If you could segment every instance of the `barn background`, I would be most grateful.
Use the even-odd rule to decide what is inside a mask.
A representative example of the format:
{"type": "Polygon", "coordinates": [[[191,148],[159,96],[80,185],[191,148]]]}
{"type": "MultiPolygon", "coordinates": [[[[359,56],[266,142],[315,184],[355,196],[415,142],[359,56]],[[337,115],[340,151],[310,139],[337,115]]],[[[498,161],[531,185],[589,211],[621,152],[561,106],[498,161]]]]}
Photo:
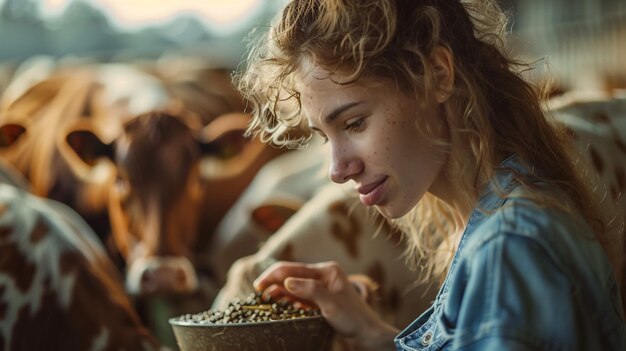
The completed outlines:
{"type": "MultiPolygon", "coordinates": [[[[245,54],[248,40],[267,29],[270,20],[286,1],[282,0],[0,0],[0,101],[7,86],[23,64],[44,58],[59,62],[88,59],[97,62],[158,62],[173,57],[190,57],[199,58],[216,67],[237,70],[245,54]]],[[[530,61],[537,61],[536,79],[544,79],[549,77],[560,91],[612,91],[626,88],[626,0],[502,0],[501,4],[512,13],[510,49],[530,61]]],[[[171,335],[165,335],[162,342],[172,345],[173,340],[171,335]]],[[[164,335],[169,331],[161,329],[155,334],[164,335]]],[[[155,328],[169,328],[161,324],[155,328]]]]}

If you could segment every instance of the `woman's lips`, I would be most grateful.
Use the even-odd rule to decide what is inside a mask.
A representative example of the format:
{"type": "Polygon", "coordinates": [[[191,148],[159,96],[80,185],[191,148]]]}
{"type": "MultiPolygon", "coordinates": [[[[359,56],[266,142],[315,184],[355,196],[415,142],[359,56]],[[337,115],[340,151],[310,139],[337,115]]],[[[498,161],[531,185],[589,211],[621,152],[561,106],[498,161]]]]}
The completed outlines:
{"type": "Polygon", "coordinates": [[[378,182],[372,183],[358,188],[359,196],[360,200],[364,205],[368,206],[372,206],[378,204],[382,200],[384,193],[384,189],[386,182],[387,176],[378,182]]]}

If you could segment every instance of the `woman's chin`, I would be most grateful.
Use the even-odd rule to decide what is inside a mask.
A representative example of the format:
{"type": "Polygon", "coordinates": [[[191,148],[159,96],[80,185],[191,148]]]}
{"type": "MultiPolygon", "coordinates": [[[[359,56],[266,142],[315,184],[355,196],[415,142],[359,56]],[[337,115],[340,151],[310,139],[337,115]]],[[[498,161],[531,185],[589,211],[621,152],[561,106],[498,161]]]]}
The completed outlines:
{"type": "Polygon", "coordinates": [[[380,204],[375,206],[377,210],[381,215],[387,219],[396,219],[400,218],[409,212],[409,210],[403,211],[405,210],[400,210],[391,206],[387,205],[380,204]]]}

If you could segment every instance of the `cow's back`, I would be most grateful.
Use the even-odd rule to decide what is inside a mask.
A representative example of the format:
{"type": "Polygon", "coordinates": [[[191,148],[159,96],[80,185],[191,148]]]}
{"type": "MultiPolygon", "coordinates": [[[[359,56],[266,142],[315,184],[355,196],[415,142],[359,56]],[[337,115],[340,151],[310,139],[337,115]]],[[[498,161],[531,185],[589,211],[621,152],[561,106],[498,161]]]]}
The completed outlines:
{"type": "Polygon", "coordinates": [[[124,292],[115,268],[106,256],[95,235],[85,223],[70,209],[60,203],[35,197],[18,188],[5,184],[0,184],[0,285],[0,306],[2,322],[0,329],[0,349],[12,350],[98,350],[111,349],[144,350],[158,349],[158,343],[143,327],[124,292]]]}

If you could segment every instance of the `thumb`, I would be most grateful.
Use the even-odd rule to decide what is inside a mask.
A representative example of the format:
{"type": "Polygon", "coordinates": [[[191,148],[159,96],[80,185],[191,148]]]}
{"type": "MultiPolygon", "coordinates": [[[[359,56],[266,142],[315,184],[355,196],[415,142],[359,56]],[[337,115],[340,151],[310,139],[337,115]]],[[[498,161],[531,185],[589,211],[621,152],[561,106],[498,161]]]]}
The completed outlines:
{"type": "Polygon", "coordinates": [[[309,279],[303,278],[287,277],[284,282],[284,286],[287,290],[289,292],[295,296],[300,298],[312,300],[316,294],[317,287],[316,281],[309,279]]]}

